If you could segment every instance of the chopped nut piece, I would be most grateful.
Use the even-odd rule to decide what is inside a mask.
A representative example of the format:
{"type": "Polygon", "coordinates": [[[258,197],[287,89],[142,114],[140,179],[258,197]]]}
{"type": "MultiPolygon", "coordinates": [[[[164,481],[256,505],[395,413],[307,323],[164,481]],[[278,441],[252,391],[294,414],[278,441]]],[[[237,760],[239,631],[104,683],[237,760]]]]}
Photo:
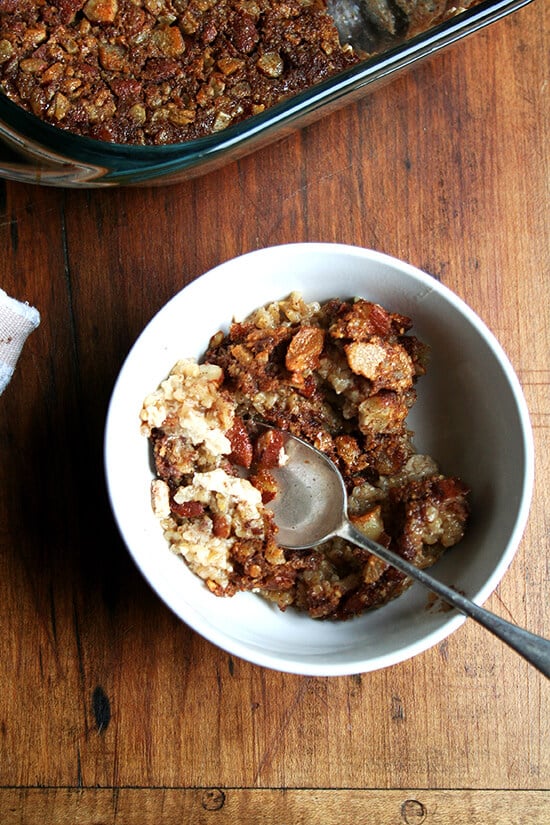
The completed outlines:
{"type": "Polygon", "coordinates": [[[371,509],[360,515],[351,515],[350,520],[358,530],[359,530],[368,538],[374,541],[378,541],[384,531],[384,525],[381,514],[381,505],[376,505],[371,509]]]}
{"type": "Polygon", "coordinates": [[[330,329],[330,334],[336,338],[348,338],[356,340],[367,340],[373,335],[388,336],[392,328],[392,317],[385,309],[378,304],[363,300],[359,300],[348,306],[341,309],[330,329]]]}
{"type": "Polygon", "coordinates": [[[244,61],[240,59],[228,56],[224,56],[217,61],[217,65],[224,75],[231,75],[240,69],[244,66],[244,61]]]}
{"type": "Polygon", "coordinates": [[[323,351],[324,341],[324,334],[322,330],[317,327],[302,326],[299,330],[293,337],[289,344],[285,359],[285,364],[288,370],[292,372],[302,372],[306,370],[313,370],[319,366],[319,357],[323,351]]]}
{"type": "Polygon", "coordinates": [[[374,342],[355,342],[346,346],[345,349],[349,366],[354,373],[374,381],[377,375],[380,365],[383,364],[385,356],[385,350],[383,346],[374,342]]]}
{"type": "Polygon", "coordinates": [[[114,22],[118,11],[118,4],[117,0],[87,0],[84,6],[83,11],[85,15],[91,22],[102,23],[110,23],[114,22]]]}
{"type": "Polygon", "coordinates": [[[212,128],[212,132],[218,132],[228,127],[232,121],[232,117],[230,114],[223,112],[219,112],[216,116],[212,128]]]}
{"type": "Polygon", "coordinates": [[[43,72],[47,66],[47,62],[40,58],[28,58],[20,61],[20,67],[23,72],[30,73],[35,73],[35,74],[43,72]]]}
{"type": "Polygon", "coordinates": [[[10,58],[14,53],[15,50],[14,47],[10,41],[3,38],[0,42],[0,63],[2,63],[10,59],[10,58]]]}
{"type": "Polygon", "coordinates": [[[60,92],[55,94],[52,104],[49,106],[49,114],[56,120],[60,121],[65,117],[69,108],[69,100],[60,92]]]}
{"type": "Polygon", "coordinates": [[[171,123],[180,126],[184,126],[193,122],[196,116],[194,110],[171,108],[169,111],[168,118],[171,123]]]}
{"type": "Polygon", "coordinates": [[[358,422],[360,430],[365,433],[390,433],[399,431],[402,426],[410,408],[409,399],[390,391],[382,391],[374,395],[366,398],[358,405],[358,422]]]}
{"type": "Polygon", "coordinates": [[[130,118],[132,118],[136,123],[141,124],[145,123],[146,119],[146,110],[144,106],[140,104],[136,104],[130,108],[128,113],[130,118]]]}
{"type": "Polygon", "coordinates": [[[63,63],[59,62],[53,64],[47,69],[42,73],[41,83],[44,85],[60,80],[64,72],[64,67],[63,63]]]}
{"type": "Polygon", "coordinates": [[[415,372],[413,362],[403,347],[373,336],[369,342],[356,341],[344,346],[345,351],[350,369],[357,375],[361,375],[374,383],[376,389],[392,389],[402,391],[412,387],[415,372]]]}
{"type": "Polygon", "coordinates": [[[47,36],[47,30],[45,24],[41,24],[34,27],[30,27],[27,31],[26,35],[29,40],[30,44],[36,47],[41,43],[46,40],[47,36]]]}
{"type": "Polygon", "coordinates": [[[278,78],[283,74],[284,68],[284,64],[282,59],[278,53],[274,52],[269,52],[262,55],[259,59],[256,65],[261,72],[268,77],[273,78],[278,78]]]}
{"type": "Polygon", "coordinates": [[[176,57],[183,54],[185,50],[185,44],[181,32],[177,26],[167,26],[154,31],[151,37],[151,41],[163,56],[168,57],[176,57]]]}
{"type": "Polygon", "coordinates": [[[99,59],[103,68],[112,71],[123,71],[125,67],[126,63],[125,49],[121,46],[113,44],[107,44],[99,46],[99,59]]]}

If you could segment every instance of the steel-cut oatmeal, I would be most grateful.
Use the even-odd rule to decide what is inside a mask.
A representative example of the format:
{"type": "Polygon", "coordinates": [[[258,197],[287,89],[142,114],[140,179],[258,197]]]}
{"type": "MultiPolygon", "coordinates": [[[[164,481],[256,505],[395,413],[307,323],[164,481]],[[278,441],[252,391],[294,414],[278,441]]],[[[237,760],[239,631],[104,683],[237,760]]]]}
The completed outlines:
{"type": "Polygon", "coordinates": [[[256,428],[257,419],[295,434],[325,452],[340,468],[349,494],[349,516],[357,528],[421,568],[432,565],[444,550],[462,539],[468,517],[467,488],[461,479],[443,476],[433,458],[415,453],[406,417],[416,399],[416,384],[427,368],[428,348],[410,333],[411,320],[364,299],[307,303],[295,292],[286,299],[260,308],[243,321],[232,322],[229,332],[214,334],[202,363],[187,359],[179,361],[159,387],[145,399],[141,412],[141,429],[151,442],[157,474],[152,483],[152,504],[168,543],[216,596],[232,596],[239,591],[253,591],[285,609],[291,606],[316,618],[347,619],[399,596],[412,583],[403,574],[367,552],[338,537],[308,551],[285,550],[277,544],[277,528],[268,504],[277,493],[273,469],[285,460],[282,439],[276,431],[256,428]]]}

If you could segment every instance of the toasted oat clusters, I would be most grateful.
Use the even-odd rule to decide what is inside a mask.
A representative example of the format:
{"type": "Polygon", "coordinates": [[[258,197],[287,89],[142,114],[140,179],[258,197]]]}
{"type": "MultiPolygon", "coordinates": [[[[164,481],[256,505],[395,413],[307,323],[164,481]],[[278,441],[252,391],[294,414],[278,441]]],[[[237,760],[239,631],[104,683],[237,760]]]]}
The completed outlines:
{"type": "Polygon", "coordinates": [[[411,320],[366,300],[307,303],[296,293],[259,309],[242,322],[233,322],[228,334],[214,334],[202,364],[181,360],[158,389],[145,399],[141,413],[142,433],[151,439],[157,475],[152,485],[153,505],[173,552],[179,553],[217,596],[251,589],[284,609],[291,605],[315,618],[347,619],[393,599],[410,586],[410,579],[365,551],[337,537],[310,551],[290,551],[277,546],[277,529],[268,505],[277,492],[271,469],[282,462],[282,441],[275,432],[259,430],[253,423],[257,419],[299,436],[327,454],[341,470],[349,495],[349,516],[359,530],[421,567],[427,567],[463,537],[468,515],[467,488],[460,479],[443,477],[432,457],[416,454],[405,419],[416,398],[416,381],[426,372],[428,349],[410,332],[411,320]]]}

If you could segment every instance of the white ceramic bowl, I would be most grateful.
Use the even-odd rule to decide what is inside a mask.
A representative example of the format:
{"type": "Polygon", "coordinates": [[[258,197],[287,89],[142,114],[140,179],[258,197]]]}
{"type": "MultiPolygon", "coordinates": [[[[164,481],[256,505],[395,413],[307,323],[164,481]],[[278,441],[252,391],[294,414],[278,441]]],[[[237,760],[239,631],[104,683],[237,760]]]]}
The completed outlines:
{"type": "Polygon", "coordinates": [[[440,642],[464,622],[462,615],[430,608],[427,590],[415,583],[404,595],[382,608],[343,623],[319,622],[289,610],[284,613],[250,592],[227,599],[214,597],[181,559],[170,552],[150,506],[151,465],[147,440],[140,434],[138,417],[144,397],[158,385],[180,357],[202,357],[211,335],[265,303],[298,289],[307,301],[362,296],[414,319],[413,333],[432,347],[429,373],[418,381],[418,401],[409,417],[417,450],[434,456],[445,473],[462,477],[471,487],[472,518],[466,537],[431,569],[435,575],[479,603],[484,602],[503,577],[521,539],[531,499],[534,461],[529,416],[520,385],[504,352],[487,327],[463,301],[429,275],[383,254],[348,245],[303,243],[258,250],[220,265],[182,289],[151,321],[134,344],[115,385],[106,423],[105,458],[107,484],[115,519],[132,556],[148,582],[169,607],[192,628],[227,652],[268,668],[306,675],[345,675],[376,670],[403,661],[440,642]]]}

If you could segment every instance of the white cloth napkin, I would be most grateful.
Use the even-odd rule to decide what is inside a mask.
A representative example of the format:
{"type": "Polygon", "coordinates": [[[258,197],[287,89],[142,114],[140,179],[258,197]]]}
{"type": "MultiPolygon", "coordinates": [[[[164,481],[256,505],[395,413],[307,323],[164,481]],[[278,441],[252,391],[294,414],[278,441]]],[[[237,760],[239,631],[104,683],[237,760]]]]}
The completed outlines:
{"type": "Polygon", "coordinates": [[[7,295],[5,291],[0,288],[0,394],[2,394],[11,379],[24,344],[28,336],[40,324],[40,315],[38,310],[26,303],[21,302],[7,295]]]}

